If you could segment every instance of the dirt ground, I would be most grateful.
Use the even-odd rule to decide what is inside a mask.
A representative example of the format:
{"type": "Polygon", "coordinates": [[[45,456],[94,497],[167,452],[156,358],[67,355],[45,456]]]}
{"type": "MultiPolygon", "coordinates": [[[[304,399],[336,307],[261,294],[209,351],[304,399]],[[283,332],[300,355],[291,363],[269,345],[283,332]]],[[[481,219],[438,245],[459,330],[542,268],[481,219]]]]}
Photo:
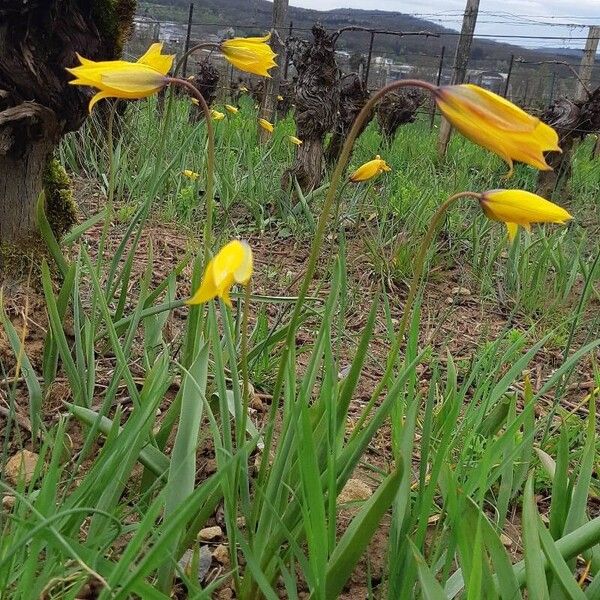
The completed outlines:
{"type": "MultiPolygon", "coordinates": [[[[484,338],[493,339],[507,326],[507,309],[481,301],[470,287],[469,278],[463,267],[457,265],[443,272],[438,271],[430,277],[425,292],[422,313],[421,341],[433,345],[442,357],[448,350],[456,361],[470,358],[484,338]]],[[[304,272],[308,252],[307,241],[298,242],[292,238],[281,240],[272,232],[249,239],[255,258],[255,273],[252,284],[254,293],[269,295],[293,295],[304,272]]],[[[347,336],[343,343],[350,364],[358,337],[366,321],[373,297],[382,282],[371,263],[360,232],[348,240],[348,278],[349,282],[347,336]]],[[[152,221],[144,232],[136,254],[133,282],[139,278],[147,266],[148,248],[152,246],[154,261],[152,268],[154,285],[162,282],[194,244],[193,237],[177,227],[152,221]]],[[[36,372],[41,370],[43,346],[47,328],[43,296],[36,285],[22,286],[4,298],[5,309],[20,336],[25,326],[26,352],[36,372]]],[[[366,367],[350,412],[350,420],[358,417],[381,374],[389,348],[384,315],[381,308],[366,367]]],[[[362,561],[342,598],[346,600],[367,598],[366,572],[370,572],[374,584],[383,576],[386,552],[386,523],[372,541],[368,555],[369,565],[362,561]]],[[[0,329],[0,437],[4,438],[8,406],[4,389],[14,383],[24,400],[27,392],[22,375],[15,371],[16,363],[4,330],[0,329]]],[[[538,390],[563,359],[558,348],[546,348],[536,356],[530,372],[534,390],[538,390]]],[[[66,380],[60,373],[44,403],[44,421],[50,427],[64,410],[63,402],[70,400],[70,390],[66,380]]],[[[591,363],[585,361],[579,365],[565,400],[565,406],[574,408],[593,387],[591,363]]],[[[383,427],[372,442],[364,460],[384,469],[391,465],[390,432],[388,427],[383,427]]],[[[26,400],[17,406],[16,421],[19,425],[12,431],[9,455],[21,447],[29,447],[31,432],[26,400]]],[[[400,320],[407,289],[403,282],[386,281],[394,320],[400,320]]],[[[114,357],[99,354],[97,372],[99,394],[109,381],[115,365],[114,357]]],[[[199,480],[210,475],[216,467],[211,447],[206,444],[199,451],[199,480]]],[[[518,510],[506,527],[506,545],[519,557],[518,510]]],[[[251,416],[259,424],[269,404],[268,390],[258,389],[251,416]]],[[[121,240],[127,223],[111,226],[105,257],[110,258],[121,240]]],[[[93,258],[97,256],[102,223],[87,232],[82,240],[93,258]]],[[[183,309],[173,312],[167,326],[167,336],[175,337],[182,328],[187,311],[183,309]]],[[[358,493],[374,483],[366,472],[359,470],[356,475],[358,493]]],[[[181,275],[178,293],[182,298],[191,293],[188,284],[190,274],[188,269],[181,275]]],[[[332,252],[324,250],[316,281],[327,272],[332,252]]],[[[312,332],[309,327],[303,327],[298,334],[298,344],[312,342],[312,332]]],[[[75,448],[81,441],[77,426],[73,422],[71,435],[75,448]]],[[[341,513],[340,528],[348,523],[352,513],[350,509],[341,513]]],[[[425,367],[418,373],[425,388],[430,374],[425,367]]],[[[92,198],[87,207],[92,211],[96,202],[93,190],[83,188],[92,198]]],[[[281,307],[271,306],[268,310],[269,317],[275,319],[281,307]]],[[[133,365],[133,374],[142,380],[144,374],[140,366],[133,365]]],[[[163,413],[175,395],[169,393],[161,409],[163,413]]],[[[209,525],[222,525],[222,517],[217,513],[209,525]]],[[[127,405],[128,399],[125,388],[117,400],[127,405]]],[[[541,415],[548,406],[541,402],[536,409],[541,415]]],[[[314,293],[325,297],[327,290],[314,288],[314,293]]],[[[209,572],[213,577],[219,574],[219,564],[209,572]]],[[[597,302],[590,310],[600,311],[597,302]]],[[[222,591],[220,598],[232,597],[222,591]]],[[[67,320],[66,330],[72,327],[67,320]]]]}

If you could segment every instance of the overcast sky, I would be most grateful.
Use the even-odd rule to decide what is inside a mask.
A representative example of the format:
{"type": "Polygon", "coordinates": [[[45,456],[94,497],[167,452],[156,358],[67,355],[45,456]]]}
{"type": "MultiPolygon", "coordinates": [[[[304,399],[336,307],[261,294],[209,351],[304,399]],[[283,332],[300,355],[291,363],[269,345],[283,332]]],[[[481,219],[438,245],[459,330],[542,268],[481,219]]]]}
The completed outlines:
{"type": "MultiPolygon", "coordinates": [[[[476,34],[499,35],[553,36],[561,39],[515,39],[501,38],[505,41],[529,47],[561,47],[582,48],[586,42],[582,39],[588,34],[587,25],[600,25],[600,0],[481,0],[476,34]]],[[[379,0],[368,4],[363,0],[290,0],[290,4],[301,7],[323,10],[346,7],[361,9],[368,8],[401,12],[415,15],[453,29],[460,29],[466,0],[427,0],[426,2],[398,0],[379,0]]]]}

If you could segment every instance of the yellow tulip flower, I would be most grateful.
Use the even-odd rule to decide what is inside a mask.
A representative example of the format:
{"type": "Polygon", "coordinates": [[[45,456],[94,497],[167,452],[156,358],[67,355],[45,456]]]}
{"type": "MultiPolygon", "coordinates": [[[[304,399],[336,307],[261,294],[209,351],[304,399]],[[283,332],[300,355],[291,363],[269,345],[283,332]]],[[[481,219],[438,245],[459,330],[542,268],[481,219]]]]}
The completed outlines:
{"type": "Polygon", "coordinates": [[[218,121],[222,120],[225,118],[225,114],[222,112],[216,111],[218,110],[211,109],[211,118],[212,116],[213,120],[218,121]]]}
{"type": "Polygon", "coordinates": [[[277,100],[280,102],[284,100],[283,96],[279,95],[277,95],[277,100]]]}
{"type": "Polygon", "coordinates": [[[296,145],[299,146],[303,143],[303,141],[297,137],[291,135],[287,137],[291,143],[296,145]]]}
{"type": "Polygon", "coordinates": [[[182,173],[184,176],[194,181],[198,179],[200,176],[200,174],[191,170],[183,170],[182,173]]]}
{"type": "Polygon", "coordinates": [[[239,109],[231,105],[227,104],[224,104],[225,108],[229,113],[234,114],[238,113],[239,111],[239,109]]]}
{"type": "Polygon", "coordinates": [[[200,286],[195,293],[185,304],[192,305],[204,303],[219,296],[231,308],[229,293],[235,283],[245,285],[249,282],[253,272],[253,257],[251,248],[245,241],[233,240],[223,247],[214,258],[210,260],[207,266],[200,286]]]}
{"type": "Polygon", "coordinates": [[[563,224],[573,218],[565,209],[531,192],[517,189],[500,189],[486,192],[481,195],[480,204],[487,217],[495,221],[504,222],[507,226],[509,238],[514,239],[519,225],[530,231],[532,223],[556,223],[563,224]]]}
{"type": "Polygon", "coordinates": [[[244,85],[242,85],[238,88],[240,92],[245,93],[249,91],[247,87],[244,85]]]}
{"type": "Polygon", "coordinates": [[[267,42],[270,40],[270,34],[263,37],[235,38],[223,41],[218,48],[232,65],[240,70],[262,76],[270,77],[268,70],[278,65],[274,60],[276,55],[267,42]]]}
{"type": "Polygon", "coordinates": [[[368,180],[378,175],[383,172],[391,171],[391,167],[377,154],[376,158],[360,166],[355,172],[350,175],[350,181],[355,182],[360,182],[368,180]]]}
{"type": "Polygon", "coordinates": [[[437,106],[446,119],[461,133],[470,140],[500,156],[509,166],[509,177],[513,171],[513,160],[525,163],[541,170],[552,170],[543,157],[544,151],[560,151],[557,134],[552,128],[500,96],[472,84],[442,86],[435,91],[437,106]]]}
{"type": "Polygon", "coordinates": [[[94,87],[101,91],[94,95],[89,104],[90,113],[98,101],[104,98],[138,99],[150,96],[161,90],[167,83],[166,76],[173,64],[174,55],[162,55],[162,43],[156,43],[151,45],[147,52],[135,62],[119,60],[97,62],[77,55],[81,65],[66,70],[76,77],[69,84],[94,87]]]}
{"type": "Polygon", "coordinates": [[[273,133],[274,129],[274,127],[272,123],[271,123],[267,120],[263,118],[258,118],[258,122],[261,128],[270,133],[273,133]]]}
{"type": "Polygon", "coordinates": [[[200,104],[199,100],[196,98],[191,98],[191,103],[197,106],[201,105],[200,104]]]}

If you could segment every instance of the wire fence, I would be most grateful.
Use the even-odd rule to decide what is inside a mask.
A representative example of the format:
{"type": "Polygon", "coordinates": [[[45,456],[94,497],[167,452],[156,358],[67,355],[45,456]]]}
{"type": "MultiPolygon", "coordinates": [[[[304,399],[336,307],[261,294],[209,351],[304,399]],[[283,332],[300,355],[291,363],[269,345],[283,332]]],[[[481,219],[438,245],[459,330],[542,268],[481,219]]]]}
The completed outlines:
{"type": "MultiPolygon", "coordinates": [[[[565,40],[565,36],[512,34],[508,35],[482,34],[475,36],[467,71],[467,82],[474,83],[503,95],[520,105],[534,112],[540,112],[560,96],[572,97],[577,85],[578,57],[568,52],[558,57],[535,49],[505,44],[491,45],[490,39],[512,41],[527,40],[530,45],[565,40]]],[[[338,38],[336,57],[338,65],[344,74],[356,72],[366,79],[369,89],[376,89],[394,80],[413,77],[443,84],[451,82],[453,57],[460,33],[455,31],[420,31],[400,32],[358,27],[353,30],[347,30],[338,38]]],[[[216,42],[233,35],[253,35],[265,33],[265,27],[250,21],[225,25],[203,20],[181,21],[155,18],[145,15],[136,17],[134,34],[126,50],[132,56],[138,55],[152,41],[163,41],[169,51],[181,55],[184,50],[189,29],[190,45],[202,41],[216,42]]],[[[211,61],[220,71],[219,93],[223,99],[236,93],[241,85],[251,84],[253,78],[235,73],[217,53],[212,53],[211,61]]],[[[291,23],[276,32],[284,42],[291,37],[311,40],[311,27],[296,27],[291,23]]],[[[199,61],[208,56],[209,52],[199,52],[189,61],[188,74],[193,74],[199,61]]],[[[593,67],[589,89],[595,89],[600,83],[600,64],[593,67]]],[[[587,35],[569,36],[569,40],[585,40],[587,35]]],[[[293,65],[289,65],[288,78],[295,76],[293,65]]],[[[329,27],[330,32],[338,29],[329,27]]]]}

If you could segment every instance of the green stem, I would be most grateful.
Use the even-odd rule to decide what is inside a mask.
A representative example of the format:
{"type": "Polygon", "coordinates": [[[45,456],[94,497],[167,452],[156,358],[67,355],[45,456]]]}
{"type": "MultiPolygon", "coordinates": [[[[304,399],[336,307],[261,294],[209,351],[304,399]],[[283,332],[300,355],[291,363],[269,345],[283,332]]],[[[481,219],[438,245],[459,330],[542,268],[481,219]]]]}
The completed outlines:
{"type": "Polygon", "coordinates": [[[242,421],[239,429],[237,442],[238,448],[243,447],[245,441],[249,402],[249,374],[248,363],[249,337],[248,333],[249,329],[249,309],[250,305],[251,289],[250,282],[244,288],[244,303],[242,319],[241,342],[241,347],[240,351],[241,357],[241,369],[243,386],[242,393],[243,402],[242,421]]]}
{"type": "MultiPolygon", "coordinates": [[[[263,458],[259,470],[257,481],[257,489],[261,488],[264,484],[267,474],[274,431],[275,419],[283,389],[290,350],[295,342],[296,326],[300,317],[304,299],[307,294],[317,266],[317,262],[328,224],[338,193],[343,174],[347,166],[355,142],[362,130],[363,125],[374,109],[379,100],[391,91],[404,87],[418,87],[423,88],[434,94],[437,89],[435,85],[419,80],[408,79],[394,82],[376,92],[369,100],[358,115],[345,141],[334,171],[332,176],[331,181],[319,218],[306,268],[306,272],[298,294],[298,300],[295,305],[283,350],[274,387],[272,400],[267,420],[265,435],[263,458]]],[[[249,527],[254,527],[258,514],[252,515],[249,527]]],[[[260,503],[256,502],[257,510],[260,503]]]]}
{"type": "Polygon", "coordinates": [[[460,192],[451,196],[439,207],[430,220],[427,231],[421,242],[418,252],[415,258],[413,275],[409,287],[409,291],[403,308],[401,320],[388,357],[385,371],[373,392],[370,399],[355,426],[352,437],[358,434],[374,406],[392,374],[412,312],[413,305],[421,285],[421,280],[428,251],[440,224],[449,208],[460,198],[467,197],[480,200],[481,194],[473,192],[460,192]]]}
{"type": "Polygon", "coordinates": [[[206,207],[206,218],[204,236],[204,259],[206,264],[210,258],[212,242],[212,228],[213,214],[214,192],[215,150],[214,129],[210,109],[203,96],[189,81],[177,78],[167,78],[168,83],[182,87],[193,97],[197,99],[201,107],[205,117],[207,132],[207,156],[206,191],[205,195],[206,207]]]}

